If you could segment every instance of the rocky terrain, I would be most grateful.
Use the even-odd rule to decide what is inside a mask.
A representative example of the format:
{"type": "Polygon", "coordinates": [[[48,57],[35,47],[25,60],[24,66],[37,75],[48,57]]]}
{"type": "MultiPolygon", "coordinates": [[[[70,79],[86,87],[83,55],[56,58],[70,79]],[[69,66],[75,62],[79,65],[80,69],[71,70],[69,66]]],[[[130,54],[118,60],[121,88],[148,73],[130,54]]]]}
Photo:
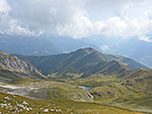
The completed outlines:
{"type": "Polygon", "coordinates": [[[46,77],[44,76],[30,63],[21,59],[20,59],[17,57],[13,55],[11,55],[7,53],[0,51],[0,75],[1,81],[7,81],[12,80],[16,78],[37,78],[41,79],[46,77]]]}

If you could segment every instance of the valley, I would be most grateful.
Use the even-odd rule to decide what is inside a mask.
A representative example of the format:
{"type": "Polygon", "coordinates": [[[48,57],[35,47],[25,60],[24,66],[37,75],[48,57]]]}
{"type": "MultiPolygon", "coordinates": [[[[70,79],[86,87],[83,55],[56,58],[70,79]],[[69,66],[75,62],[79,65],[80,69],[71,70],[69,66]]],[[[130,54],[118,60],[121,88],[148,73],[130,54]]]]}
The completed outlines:
{"type": "Polygon", "coordinates": [[[0,114],[152,114],[152,30],[152,0],[0,0],[0,114]]]}
{"type": "Polygon", "coordinates": [[[124,58],[119,56],[107,55],[101,53],[91,48],[83,48],[85,49],[80,49],[73,52],[59,55],[41,56],[28,56],[16,55],[16,56],[5,53],[1,51],[0,56],[0,97],[0,108],[3,113],[10,113],[17,111],[19,111],[15,113],[45,113],[82,114],[99,114],[135,114],[152,113],[152,105],[151,107],[152,99],[151,93],[152,88],[151,84],[152,80],[152,70],[137,62],[128,58],[124,58]],[[30,102],[31,105],[27,106],[23,102],[30,102]],[[10,101],[8,100],[8,96],[10,98],[16,100],[10,101]],[[13,106],[17,103],[17,107],[13,106]],[[53,103],[55,106],[50,105],[53,103]]]}

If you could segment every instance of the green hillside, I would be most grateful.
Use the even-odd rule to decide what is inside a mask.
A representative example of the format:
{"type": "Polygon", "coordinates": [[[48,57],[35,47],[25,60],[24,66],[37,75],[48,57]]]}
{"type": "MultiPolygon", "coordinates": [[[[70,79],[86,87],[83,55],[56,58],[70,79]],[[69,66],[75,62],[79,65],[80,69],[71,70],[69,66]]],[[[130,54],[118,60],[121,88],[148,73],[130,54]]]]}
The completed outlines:
{"type": "Polygon", "coordinates": [[[144,68],[148,68],[128,58],[117,56],[103,54],[91,48],[83,48],[85,49],[80,49],[76,51],[70,53],[57,55],[43,56],[24,56],[18,55],[18,57],[29,61],[35,66],[44,74],[46,75],[54,73],[61,74],[62,76],[66,74],[67,73],[77,73],[92,74],[97,73],[112,74],[123,71],[130,70],[126,67],[128,67],[131,69],[144,68]]]}
{"type": "Polygon", "coordinates": [[[100,114],[98,113],[103,114],[143,114],[143,113],[126,110],[125,110],[118,108],[106,106],[95,103],[78,102],[69,100],[57,99],[47,100],[39,100],[23,97],[16,95],[12,95],[0,92],[0,113],[7,114],[17,113],[22,114],[60,114],[100,114]]]}

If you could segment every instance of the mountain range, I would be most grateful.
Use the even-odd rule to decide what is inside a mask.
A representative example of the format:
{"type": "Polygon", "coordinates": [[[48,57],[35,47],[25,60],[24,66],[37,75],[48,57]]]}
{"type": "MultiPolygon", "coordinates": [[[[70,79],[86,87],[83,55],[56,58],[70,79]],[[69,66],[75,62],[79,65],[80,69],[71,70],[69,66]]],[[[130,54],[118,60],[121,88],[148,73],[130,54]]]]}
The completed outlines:
{"type": "Polygon", "coordinates": [[[31,36],[21,36],[17,35],[1,34],[0,32],[0,50],[1,50],[8,53],[13,54],[30,55],[35,55],[39,56],[46,55],[58,54],[66,52],[71,52],[73,50],[79,49],[81,47],[92,47],[96,49],[97,49],[97,46],[93,45],[92,43],[88,43],[85,41],[79,40],[77,39],[57,37],[46,38],[46,36],[41,36],[37,37],[31,36]]]}
{"type": "Polygon", "coordinates": [[[141,63],[146,66],[151,67],[152,67],[151,63],[151,53],[150,53],[152,49],[151,42],[148,42],[142,41],[137,38],[124,39],[118,38],[111,38],[109,41],[109,38],[105,38],[104,36],[93,36],[90,38],[78,39],[74,39],[67,37],[51,37],[51,38],[44,35],[38,37],[36,36],[26,36],[14,35],[4,34],[0,34],[0,50],[4,51],[5,52],[13,54],[28,55],[34,55],[38,56],[59,54],[76,50],[80,48],[91,47],[103,53],[115,55],[119,55],[131,58],[141,63]],[[106,49],[103,48],[106,47],[106,49]]]}
{"type": "Polygon", "coordinates": [[[149,108],[150,104],[146,104],[147,100],[151,100],[151,94],[152,70],[137,62],[129,58],[124,57],[105,54],[101,53],[97,51],[92,48],[84,48],[76,50],[70,53],[61,54],[57,55],[41,56],[24,56],[18,55],[18,57],[29,61],[40,70],[43,74],[48,75],[48,78],[51,80],[59,81],[77,85],[81,86],[90,87],[93,89],[89,90],[90,94],[93,95],[94,99],[98,102],[104,103],[109,105],[110,104],[116,106],[118,106],[124,108],[134,105],[136,107],[141,106],[149,108]],[[125,104],[121,106],[122,105],[115,105],[123,103],[125,104]]]}
{"type": "Polygon", "coordinates": [[[97,51],[92,48],[81,48],[83,49],[79,49],[70,53],[61,54],[57,55],[39,56],[28,56],[16,55],[20,58],[27,60],[33,64],[36,67],[44,74],[46,75],[54,73],[60,74],[61,75],[69,73],[75,73],[91,74],[99,73],[104,74],[113,74],[126,71],[133,70],[141,68],[147,68],[147,67],[131,59],[125,57],[119,56],[110,55],[101,53],[97,51]]]}
{"type": "Polygon", "coordinates": [[[106,105],[114,106],[126,109],[137,111],[148,112],[152,112],[151,105],[152,100],[151,92],[152,88],[151,84],[152,80],[152,70],[141,64],[129,58],[124,57],[120,56],[116,56],[102,53],[92,48],[83,48],[72,52],[55,55],[40,56],[36,56],[14,55],[10,54],[0,51],[0,92],[10,93],[37,99],[56,99],[54,103],[62,102],[62,106],[66,104],[64,103],[69,101],[66,100],[73,100],[71,102],[79,101],[80,105],[82,101],[100,103],[106,105]],[[87,90],[79,89],[83,87],[88,89],[87,90]],[[59,99],[65,99],[60,102],[59,99]]]}
{"type": "Polygon", "coordinates": [[[99,36],[95,36],[97,37],[93,37],[89,38],[88,41],[89,41],[90,38],[90,43],[91,41],[94,44],[98,45],[98,47],[101,47],[102,51],[102,52],[114,55],[119,55],[131,58],[147,66],[152,68],[152,62],[151,60],[152,56],[151,52],[152,48],[152,42],[147,42],[139,39],[139,37],[133,37],[124,39],[119,37],[105,38],[107,37],[101,36],[103,37],[99,36]],[[104,50],[102,47],[102,46],[106,46],[108,48],[104,50]]]}

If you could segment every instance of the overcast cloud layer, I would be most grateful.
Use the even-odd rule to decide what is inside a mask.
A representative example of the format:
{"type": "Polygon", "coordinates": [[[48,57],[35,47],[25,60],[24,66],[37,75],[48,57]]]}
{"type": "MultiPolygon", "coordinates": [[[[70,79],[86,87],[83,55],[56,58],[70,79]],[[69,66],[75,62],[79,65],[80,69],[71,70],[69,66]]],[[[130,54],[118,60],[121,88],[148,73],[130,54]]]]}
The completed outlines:
{"type": "Polygon", "coordinates": [[[55,35],[62,36],[66,36],[74,38],[82,38],[91,36],[96,35],[103,35],[109,37],[118,37],[122,38],[139,37],[139,39],[148,42],[152,42],[152,40],[150,36],[152,32],[152,0],[0,0],[0,33],[14,34],[23,35],[34,35],[38,36],[42,34],[55,35]]]}

